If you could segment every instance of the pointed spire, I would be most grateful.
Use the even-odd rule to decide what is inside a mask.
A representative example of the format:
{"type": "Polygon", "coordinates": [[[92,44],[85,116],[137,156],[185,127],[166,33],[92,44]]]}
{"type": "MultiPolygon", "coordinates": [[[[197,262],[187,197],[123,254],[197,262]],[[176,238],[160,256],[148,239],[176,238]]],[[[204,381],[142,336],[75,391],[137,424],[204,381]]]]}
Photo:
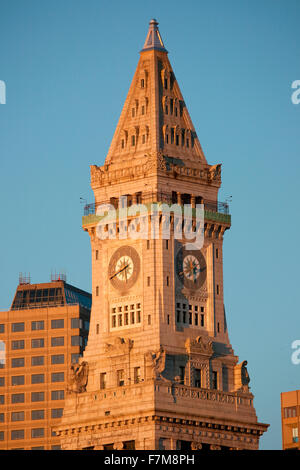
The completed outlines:
{"type": "Polygon", "coordinates": [[[155,20],[157,19],[152,19],[149,24],[149,28],[145,43],[141,52],[153,49],[160,50],[166,52],[168,51],[165,48],[158,28],[158,24],[160,24],[155,20]]]}

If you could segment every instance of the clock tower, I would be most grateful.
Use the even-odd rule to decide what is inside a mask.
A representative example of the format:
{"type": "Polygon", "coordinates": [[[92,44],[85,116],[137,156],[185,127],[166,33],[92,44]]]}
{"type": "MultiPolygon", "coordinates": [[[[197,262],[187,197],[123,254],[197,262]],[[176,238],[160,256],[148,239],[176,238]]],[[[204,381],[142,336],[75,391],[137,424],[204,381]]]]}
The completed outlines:
{"type": "Polygon", "coordinates": [[[92,258],[92,291],[93,299],[89,337],[83,358],[71,368],[63,418],[56,431],[61,437],[62,449],[208,450],[213,449],[257,449],[260,437],[269,426],[258,422],[249,385],[247,361],[240,361],[234,352],[229,340],[223,297],[223,236],[232,223],[228,205],[217,200],[221,181],[221,164],[209,165],[206,160],[170,62],[155,19],[151,21],[145,42],[104,166],[91,166],[91,183],[96,202],[86,205],[82,228],[90,235],[92,258]],[[185,230],[190,223],[194,239],[190,242],[191,233],[185,230]],[[190,208],[190,218],[185,217],[185,208],[190,208]]]}

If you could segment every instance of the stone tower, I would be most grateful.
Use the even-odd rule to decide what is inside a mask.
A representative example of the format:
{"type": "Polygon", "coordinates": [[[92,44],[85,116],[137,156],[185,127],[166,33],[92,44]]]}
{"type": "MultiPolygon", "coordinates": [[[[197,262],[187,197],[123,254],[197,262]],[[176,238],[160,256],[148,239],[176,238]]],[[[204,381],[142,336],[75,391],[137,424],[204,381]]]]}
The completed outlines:
{"type": "Polygon", "coordinates": [[[218,202],[218,193],[221,183],[221,165],[208,165],[172,68],[155,19],[151,21],[145,42],[104,166],[91,166],[91,183],[96,203],[86,206],[82,227],[90,234],[92,257],[92,289],[93,299],[89,337],[83,358],[71,371],[63,418],[56,431],[61,437],[62,449],[135,449],[139,450],[168,449],[258,449],[260,435],[269,427],[257,421],[246,365],[247,361],[239,361],[229,341],[223,298],[222,244],[225,231],[230,228],[231,222],[227,204],[218,202]],[[149,222],[153,213],[149,210],[142,220],[135,209],[138,203],[153,208],[154,203],[192,208],[192,225],[197,231],[196,206],[204,208],[204,218],[198,228],[204,236],[203,245],[193,249],[187,248],[185,235],[175,236],[178,218],[170,211],[170,237],[162,237],[164,217],[156,214],[156,232],[150,228],[145,237],[137,236],[143,220],[149,222]],[[109,218],[112,214],[117,217],[115,221],[109,218]]]}

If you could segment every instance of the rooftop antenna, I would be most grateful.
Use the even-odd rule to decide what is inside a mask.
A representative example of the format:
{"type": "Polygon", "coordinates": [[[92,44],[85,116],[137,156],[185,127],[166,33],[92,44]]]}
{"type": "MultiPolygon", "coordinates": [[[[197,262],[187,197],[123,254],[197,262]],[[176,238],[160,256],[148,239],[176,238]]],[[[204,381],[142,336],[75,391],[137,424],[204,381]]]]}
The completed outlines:
{"type": "Polygon", "coordinates": [[[19,285],[30,284],[31,282],[30,273],[21,273],[20,271],[19,276],[19,285]]]}

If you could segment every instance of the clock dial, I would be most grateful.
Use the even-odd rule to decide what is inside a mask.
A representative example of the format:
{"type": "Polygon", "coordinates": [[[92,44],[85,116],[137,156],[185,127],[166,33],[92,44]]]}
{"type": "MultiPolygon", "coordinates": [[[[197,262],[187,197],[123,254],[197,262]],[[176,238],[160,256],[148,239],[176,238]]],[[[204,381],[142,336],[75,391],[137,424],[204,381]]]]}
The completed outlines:
{"type": "Polygon", "coordinates": [[[178,252],[176,258],[176,270],[177,276],[183,286],[190,289],[199,289],[203,284],[206,278],[206,264],[205,259],[202,253],[198,250],[185,250],[183,246],[178,252]]]}
{"type": "Polygon", "coordinates": [[[139,274],[140,266],[140,261],[139,256],[136,250],[133,247],[126,246],[118,248],[112,256],[109,264],[108,275],[109,279],[114,287],[121,290],[127,289],[131,288],[136,281],[139,274]]]}

